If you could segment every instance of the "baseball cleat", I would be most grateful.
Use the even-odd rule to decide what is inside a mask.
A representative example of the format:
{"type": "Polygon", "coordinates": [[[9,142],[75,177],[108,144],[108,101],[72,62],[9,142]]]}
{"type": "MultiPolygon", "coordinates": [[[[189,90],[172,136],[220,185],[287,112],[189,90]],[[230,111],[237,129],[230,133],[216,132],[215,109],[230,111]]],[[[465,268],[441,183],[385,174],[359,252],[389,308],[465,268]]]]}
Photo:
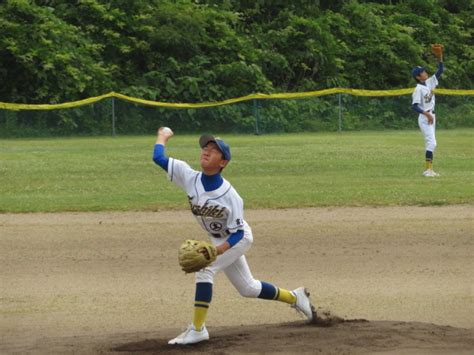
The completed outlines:
{"type": "Polygon", "coordinates": [[[190,324],[186,330],[177,337],[169,341],[168,344],[175,345],[179,344],[181,345],[192,344],[204,341],[209,339],[209,334],[204,324],[201,331],[197,331],[194,326],[195,325],[190,324]]]}
{"type": "Polygon", "coordinates": [[[423,171],[423,176],[428,177],[435,177],[440,175],[436,173],[432,170],[430,169],[423,171]]]}
{"type": "Polygon", "coordinates": [[[308,290],[303,287],[300,287],[290,292],[292,292],[296,297],[296,302],[291,306],[294,308],[300,313],[304,315],[309,321],[313,321],[313,307],[309,298],[309,294],[308,290]]]}

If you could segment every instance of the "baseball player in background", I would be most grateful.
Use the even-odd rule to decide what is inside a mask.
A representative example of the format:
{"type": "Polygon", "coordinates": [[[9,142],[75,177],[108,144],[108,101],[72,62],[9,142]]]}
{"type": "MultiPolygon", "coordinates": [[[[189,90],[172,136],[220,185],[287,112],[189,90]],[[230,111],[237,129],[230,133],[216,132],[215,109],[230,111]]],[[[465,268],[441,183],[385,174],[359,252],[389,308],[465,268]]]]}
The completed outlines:
{"type": "Polygon", "coordinates": [[[165,147],[173,132],[168,127],[162,127],[158,131],[153,157],[154,162],[166,171],[169,179],[186,192],[191,210],[197,221],[208,235],[212,243],[216,247],[218,256],[215,262],[195,273],[195,286],[194,313],[192,322],[185,331],[169,342],[169,344],[188,344],[197,343],[209,339],[209,334],[205,326],[206,315],[213,296],[213,285],[215,276],[222,271],[242,296],[246,297],[280,301],[291,305],[309,320],[313,319],[313,310],[307,290],[302,286],[291,291],[276,286],[270,283],[254,279],[247,262],[245,254],[251,247],[253,240],[252,230],[244,219],[243,200],[232,186],[221,174],[231,159],[231,153],[229,145],[219,138],[211,135],[204,135],[200,137],[199,144],[201,148],[200,163],[202,172],[193,170],[186,162],[167,157],[165,153],[165,147]]]}
{"type": "Polygon", "coordinates": [[[435,136],[436,121],[435,110],[435,99],[434,90],[438,84],[438,80],[441,76],[444,70],[443,57],[443,47],[440,45],[433,45],[432,50],[438,61],[438,71],[430,78],[424,67],[418,66],[412,70],[412,76],[417,81],[417,85],[412,95],[412,109],[419,113],[418,118],[418,124],[424,137],[425,145],[425,168],[423,175],[427,177],[435,177],[440,175],[433,170],[433,156],[437,144],[435,136]]]}

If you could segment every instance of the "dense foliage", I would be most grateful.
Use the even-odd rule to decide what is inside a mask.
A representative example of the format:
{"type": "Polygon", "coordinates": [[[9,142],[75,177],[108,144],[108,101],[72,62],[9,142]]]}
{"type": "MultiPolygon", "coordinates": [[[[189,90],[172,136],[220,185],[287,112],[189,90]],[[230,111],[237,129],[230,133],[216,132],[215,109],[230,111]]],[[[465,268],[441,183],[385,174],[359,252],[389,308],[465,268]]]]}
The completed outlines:
{"type": "MultiPolygon", "coordinates": [[[[175,0],[35,0],[7,0],[0,3],[0,101],[19,103],[54,103],[72,101],[113,91],[141,98],[171,102],[194,102],[213,101],[260,92],[266,93],[311,91],[331,87],[349,87],[367,89],[392,89],[413,86],[414,82],[410,75],[411,67],[424,64],[432,71],[437,66],[429,50],[430,43],[444,43],[446,50],[445,61],[447,69],[442,82],[444,88],[471,89],[474,82],[474,49],[472,36],[474,27],[474,6],[471,0],[420,0],[378,1],[347,0],[327,1],[209,0],[205,1],[175,0]]],[[[84,114],[74,116],[62,113],[54,116],[64,125],[72,129],[83,125],[84,114]]],[[[247,119],[240,109],[230,109],[234,121],[247,119]]],[[[197,124],[187,127],[191,129],[199,128],[197,124]]]]}

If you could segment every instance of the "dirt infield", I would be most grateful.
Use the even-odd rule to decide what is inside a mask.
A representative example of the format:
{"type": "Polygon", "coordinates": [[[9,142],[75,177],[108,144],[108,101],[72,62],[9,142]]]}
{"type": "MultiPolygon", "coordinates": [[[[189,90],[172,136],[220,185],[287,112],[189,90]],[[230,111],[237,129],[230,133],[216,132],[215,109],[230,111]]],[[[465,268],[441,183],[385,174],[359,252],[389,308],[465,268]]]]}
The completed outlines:
{"type": "Polygon", "coordinates": [[[0,316],[0,353],[25,352],[54,353],[220,353],[392,353],[417,354],[470,353],[474,351],[474,206],[451,206],[445,207],[329,208],[247,211],[246,219],[253,228],[255,241],[248,255],[248,261],[255,277],[289,289],[303,285],[310,289],[314,304],[342,317],[345,321],[326,327],[305,324],[291,308],[282,303],[241,298],[222,274],[217,278],[207,324],[212,339],[206,343],[177,349],[167,345],[167,340],[177,335],[191,319],[194,293],[193,275],[183,275],[177,265],[177,247],[185,237],[206,238],[189,212],[18,214],[0,214],[0,316]]]}

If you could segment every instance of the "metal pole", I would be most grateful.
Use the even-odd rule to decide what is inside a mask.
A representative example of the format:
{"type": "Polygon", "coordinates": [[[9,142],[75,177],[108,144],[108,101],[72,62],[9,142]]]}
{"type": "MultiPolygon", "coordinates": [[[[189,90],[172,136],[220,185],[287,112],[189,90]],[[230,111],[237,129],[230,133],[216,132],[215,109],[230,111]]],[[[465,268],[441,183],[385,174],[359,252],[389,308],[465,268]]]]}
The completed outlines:
{"type": "Polygon", "coordinates": [[[255,98],[253,101],[253,111],[255,119],[255,134],[258,135],[260,134],[259,129],[259,114],[258,105],[259,105],[257,100],[255,98]]]}
{"type": "Polygon", "coordinates": [[[339,108],[339,116],[338,131],[341,132],[342,130],[342,106],[341,93],[338,94],[339,108]]]}
{"type": "Polygon", "coordinates": [[[115,125],[115,97],[112,97],[112,136],[114,137],[116,136],[115,125]]]}

